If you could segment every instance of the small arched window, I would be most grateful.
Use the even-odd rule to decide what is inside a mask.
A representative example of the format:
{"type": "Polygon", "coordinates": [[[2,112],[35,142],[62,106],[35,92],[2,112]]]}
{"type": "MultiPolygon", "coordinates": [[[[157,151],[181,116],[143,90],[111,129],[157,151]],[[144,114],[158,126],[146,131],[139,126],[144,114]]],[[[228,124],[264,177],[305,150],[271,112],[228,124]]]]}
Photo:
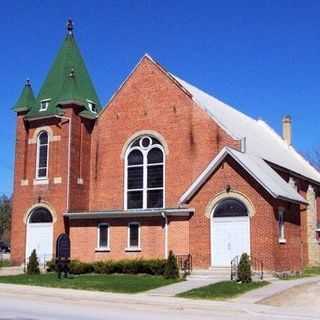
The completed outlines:
{"type": "Polygon", "coordinates": [[[125,185],[125,209],[131,209],[162,208],[164,205],[164,151],[160,142],[156,139],[150,136],[143,136],[135,139],[129,146],[126,153],[126,163],[125,174],[126,178],[125,185]]]}
{"type": "Polygon", "coordinates": [[[29,222],[30,223],[52,223],[53,219],[51,213],[45,208],[41,207],[33,210],[30,215],[29,222]]]}
{"type": "Polygon", "coordinates": [[[215,218],[224,217],[235,217],[248,216],[248,211],[246,206],[240,201],[236,199],[232,198],[228,198],[219,202],[217,206],[214,211],[214,216],[215,218]]]}
{"type": "Polygon", "coordinates": [[[46,179],[48,176],[48,164],[49,146],[49,142],[48,135],[47,131],[41,131],[38,136],[37,143],[37,151],[36,172],[36,178],[39,179],[46,179]]]}

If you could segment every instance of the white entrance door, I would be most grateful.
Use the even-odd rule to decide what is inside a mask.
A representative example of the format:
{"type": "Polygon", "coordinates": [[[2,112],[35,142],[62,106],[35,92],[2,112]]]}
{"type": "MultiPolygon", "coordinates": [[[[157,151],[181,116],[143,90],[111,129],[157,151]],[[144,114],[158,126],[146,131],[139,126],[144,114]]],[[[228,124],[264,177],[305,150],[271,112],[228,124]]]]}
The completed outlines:
{"type": "Polygon", "coordinates": [[[245,252],[250,255],[250,233],[249,220],[248,216],[243,216],[241,217],[213,217],[212,222],[212,236],[211,240],[212,260],[212,265],[216,267],[223,267],[230,266],[230,262],[235,256],[240,255],[245,252]]]}
{"type": "Polygon", "coordinates": [[[27,260],[35,248],[39,261],[39,263],[43,264],[47,261],[52,260],[53,240],[53,223],[28,223],[27,228],[27,237],[26,256],[27,260]]]}

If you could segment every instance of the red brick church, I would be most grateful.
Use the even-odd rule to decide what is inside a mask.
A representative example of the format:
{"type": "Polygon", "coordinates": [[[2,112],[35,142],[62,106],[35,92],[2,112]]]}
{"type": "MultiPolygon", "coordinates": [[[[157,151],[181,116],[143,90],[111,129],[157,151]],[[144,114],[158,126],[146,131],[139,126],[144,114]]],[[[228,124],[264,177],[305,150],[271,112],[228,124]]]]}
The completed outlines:
{"type": "Polygon", "coordinates": [[[165,258],[171,249],[176,255],[191,254],[194,268],[203,268],[229,266],[232,259],[244,252],[263,262],[266,270],[283,271],[300,270],[304,265],[320,264],[320,199],[320,174],[291,145],[291,118],[283,118],[283,138],[263,121],[253,119],[174,75],[148,55],[143,56],[106,105],[102,107],[74,37],[72,23],[69,22],[66,36],[55,60],[37,96],[33,92],[28,80],[14,108],[17,115],[16,130],[16,150],[12,225],[12,261],[21,265],[35,248],[42,262],[55,256],[57,236],[65,232],[71,237],[71,258],[86,261],[129,258],[165,258]]]}

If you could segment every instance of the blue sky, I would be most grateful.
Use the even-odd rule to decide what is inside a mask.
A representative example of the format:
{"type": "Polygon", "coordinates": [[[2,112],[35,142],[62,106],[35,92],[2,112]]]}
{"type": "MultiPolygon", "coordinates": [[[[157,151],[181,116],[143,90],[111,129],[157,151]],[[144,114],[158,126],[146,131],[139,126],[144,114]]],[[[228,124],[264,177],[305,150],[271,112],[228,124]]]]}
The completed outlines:
{"type": "Polygon", "coordinates": [[[261,117],[280,133],[283,114],[291,114],[293,119],[293,143],[299,151],[308,152],[320,145],[319,139],[320,29],[320,1],[200,1],[171,1],[167,0],[155,1],[138,0],[134,1],[39,1],[28,1],[7,1],[1,4],[0,23],[1,48],[0,53],[0,104],[1,112],[0,193],[10,194],[12,189],[15,135],[15,114],[10,110],[21,92],[25,79],[30,77],[36,94],[65,36],[65,24],[68,17],[72,17],[75,23],[75,34],[101,101],[105,103],[144,53],[147,52],[173,73],[254,117],[261,117]]]}

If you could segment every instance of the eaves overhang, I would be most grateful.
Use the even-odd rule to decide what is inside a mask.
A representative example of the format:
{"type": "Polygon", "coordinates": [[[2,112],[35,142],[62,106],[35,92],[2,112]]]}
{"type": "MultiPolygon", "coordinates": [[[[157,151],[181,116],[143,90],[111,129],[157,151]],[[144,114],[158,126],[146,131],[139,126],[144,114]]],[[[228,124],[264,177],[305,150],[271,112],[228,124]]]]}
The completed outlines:
{"type": "MultiPolygon", "coordinates": [[[[301,204],[308,205],[308,202],[300,195],[294,190],[290,190],[290,196],[283,195],[286,193],[280,194],[273,189],[260,175],[243,161],[241,159],[245,154],[228,147],[224,147],[215,158],[211,161],[207,167],[198,177],[187,190],[180,198],[179,203],[180,205],[188,203],[201,187],[218,167],[222,162],[226,156],[230,156],[232,158],[262,186],[273,198],[286,201],[297,204],[301,204]],[[238,157],[241,153],[242,157],[238,157]]],[[[269,174],[276,175],[280,184],[286,189],[290,188],[284,180],[283,181],[279,180],[280,176],[273,170],[269,167],[269,174]],[[270,168],[272,171],[270,173],[270,168]]],[[[263,162],[265,166],[268,166],[267,164],[263,162]]]]}
{"type": "Polygon", "coordinates": [[[74,212],[70,212],[64,213],[64,216],[72,220],[93,219],[116,218],[127,218],[160,217],[164,215],[171,217],[188,217],[195,212],[195,208],[161,208],[157,209],[133,209],[123,210],[121,209],[117,210],[95,211],[74,212]]]}

